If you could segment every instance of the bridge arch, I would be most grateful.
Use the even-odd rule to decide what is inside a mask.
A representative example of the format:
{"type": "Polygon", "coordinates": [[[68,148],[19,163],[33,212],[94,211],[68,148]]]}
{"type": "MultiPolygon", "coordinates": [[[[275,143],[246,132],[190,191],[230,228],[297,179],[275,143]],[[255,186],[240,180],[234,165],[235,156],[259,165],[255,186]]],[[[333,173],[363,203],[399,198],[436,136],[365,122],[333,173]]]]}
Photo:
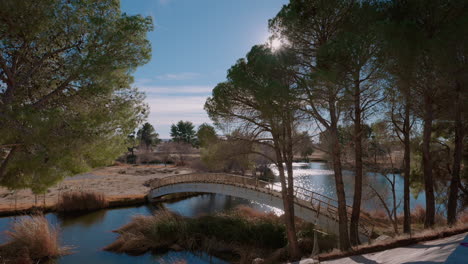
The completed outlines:
{"type": "MultiPolygon", "coordinates": [[[[151,201],[162,196],[175,193],[190,192],[198,192],[222,194],[256,201],[260,203],[284,210],[280,190],[280,186],[272,182],[262,181],[255,178],[230,174],[220,173],[195,173],[191,174],[187,174],[168,176],[164,178],[154,180],[151,184],[151,189],[148,197],[151,201]]],[[[338,234],[339,227],[338,223],[337,200],[300,187],[295,187],[295,198],[294,203],[295,215],[305,221],[314,223],[323,230],[329,233],[338,234]]],[[[364,220],[360,222],[360,241],[365,242],[369,240],[371,233],[371,223],[364,220]]]]}

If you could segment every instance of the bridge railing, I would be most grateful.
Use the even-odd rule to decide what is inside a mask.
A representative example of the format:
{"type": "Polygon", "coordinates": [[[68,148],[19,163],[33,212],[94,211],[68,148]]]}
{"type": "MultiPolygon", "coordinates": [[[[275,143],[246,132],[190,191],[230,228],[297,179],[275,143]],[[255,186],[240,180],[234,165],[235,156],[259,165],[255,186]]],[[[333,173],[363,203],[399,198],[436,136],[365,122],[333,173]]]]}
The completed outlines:
{"type": "MultiPolygon", "coordinates": [[[[156,188],[169,185],[181,183],[195,183],[199,182],[228,184],[233,185],[241,185],[246,188],[252,188],[266,191],[277,196],[281,197],[281,185],[273,181],[267,181],[247,176],[243,176],[223,173],[193,173],[189,174],[184,174],[167,176],[156,180],[150,187],[156,188]]],[[[338,201],[335,199],[319,193],[298,186],[294,186],[294,195],[296,202],[301,201],[311,207],[319,214],[328,215],[326,216],[337,221],[338,221],[338,201]]],[[[364,234],[371,235],[374,225],[371,221],[366,220],[366,218],[361,217],[359,223],[359,227],[364,234]]],[[[352,207],[346,204],[348,218],[351,218],[352,207]]]]}

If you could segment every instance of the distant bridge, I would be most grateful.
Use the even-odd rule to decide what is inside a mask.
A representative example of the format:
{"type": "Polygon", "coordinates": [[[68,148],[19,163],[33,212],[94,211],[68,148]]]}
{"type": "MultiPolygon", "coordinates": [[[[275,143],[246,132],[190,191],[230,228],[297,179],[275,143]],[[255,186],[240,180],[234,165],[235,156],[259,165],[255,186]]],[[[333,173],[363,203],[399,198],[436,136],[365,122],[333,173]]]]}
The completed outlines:
{"type": "MultiPolygon", "coordinates": [[[[263,181],[256,178],[222,173],[191,173],[193,174],[172,175],[159,179],[155,179],[151,184],[152,188],[149,195],[149,199],[155,199],[162,196],[175,193],[192,192],[214,193],[227,195],[252,200],[284,210],[282,197],[280,192],[282,187],[272,182],[263,181]]],[[[301,187],[294,186],[295,196],[294,203],[295,215],[305,221],[315,223],[322,229],[329,233],[338,234],[338,201],[334,199],[301,187]]],[[[369,221],[361,217],[359,224],[360,242],[365,242],[369,240],[373,230],[373,224],[369,221]]],[[[349,218],[351,215],[352,207],[347,206],[347,211],[349,218]]]]}

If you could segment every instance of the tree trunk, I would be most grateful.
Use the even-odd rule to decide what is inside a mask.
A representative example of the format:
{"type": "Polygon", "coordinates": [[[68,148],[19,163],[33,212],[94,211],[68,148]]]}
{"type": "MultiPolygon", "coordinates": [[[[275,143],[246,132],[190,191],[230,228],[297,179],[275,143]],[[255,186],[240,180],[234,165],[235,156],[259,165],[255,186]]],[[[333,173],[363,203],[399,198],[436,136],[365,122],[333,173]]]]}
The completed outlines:
{"type": "Polygon", "coordinates": [[[431,141],[432,127],[432,123],[434,116],[433,109],[433,105],[431,96],[426,94],[424,97],[424,120],[423,143],[422,149],[423,155],[423,168],[425,189],[426,205],[426,210],[425,223],[424,225],[426,228],[433,227],[435,222],[435,209],[434,186],[433,181],[431,149],[430,147],[431,141]]]}
{"type": "Polygon", "coordinates": [[[336,190],[338,201],[338,208],[339,230],[339,246],[342,251],[348,251],[351,247],[349,239],[348,230],[348,222],[346,202],[346,198],[344,189],[344,185],[342,177],[341,162],[341,154],[337,128],[337,118],[335,109],[334,104],[331,99],[329,104],[330,110],[330,117],[331,121],[330,128],[330,133],[332,145],[332,157],[335,179],[336,190]]]}
{"type": "Polygon", "coordinates": [[[294,191],[293,168],[293,161],[294,157],[293,150],[292,120],[291,115],[288,115],[288,123],[286,127],[286,131],[285,140],[286,145],[284,149],[283,149],[286,159],[285,158],[286,163],[287,173],[288,191],[290,211],[290,220],[293,224],[294,244],[293,246],[295,250],[291,252],[291,260],[299,260],[301,256],[299,247],[297,241],[296,231],[295,226],[295,221],[294,202],[295,196],[294,191]]]}
{"type": "Polygon", "coordinates": [[[350,241],[352,245],[357,245],[360,243],[359,238],[359,221],[361,204],[362,196],[362,178],[363,174],[362,153],[362,131],[361,116],[360,89],[359,80],[355,81],[354,100],[354,141],[355,163],[355,181],[354,192],[353,205],[350,223],[350,241]]]}
{"type": "Polygon", "coordinates": [[[7,170],[7,166],[12,157],[19,147],[18,146],[14,146],[10,151],[5,159],[0,164],[0,181],[5,175],[7,170]]]}
{"type": "Polygon", "coordinates": [[[278,140],[274,140],[277,164],[280,178],[281,187],[281,191],[283,203],[285,218],[286,231],[288,242],[288,247],[289,253],[293,259],[294,259],[300,256],[299,249],[295,227],[294,216],[294,202],[289,194],[288,187],[286,183],[286,178],[283,163],[284,160],[281,152],[281,148],[279,144],[278,140]]]}
{"type": "Polygon", "coordinates": [[[410,156],[411,152],[410,147],[410,128],[411,130],[410,123],[410,96],[407,94],[405,97],[405,117],[403,126],[404,160],[404,166],[403,170],[404,178],[404,215],[403,232],[411,235],[411,225],[410,192],[410,170],[411,160],[410,156]]]}
{"type": "Polygon", "coordinates": [[[458,82],[456,88],[457,92],[457,96],[455,102],[455,141],[454,156],[452,168],[452,174],[450,186],[449,196],[447,208],[447,219],[448,225],[453,226],[456,222],[457,209],[458,195],[458,187],[460,183],[460,177],[461,163],[463,148],[464,129],[463,128],[462,103],[462,99],[461,88],[458,82]]]}

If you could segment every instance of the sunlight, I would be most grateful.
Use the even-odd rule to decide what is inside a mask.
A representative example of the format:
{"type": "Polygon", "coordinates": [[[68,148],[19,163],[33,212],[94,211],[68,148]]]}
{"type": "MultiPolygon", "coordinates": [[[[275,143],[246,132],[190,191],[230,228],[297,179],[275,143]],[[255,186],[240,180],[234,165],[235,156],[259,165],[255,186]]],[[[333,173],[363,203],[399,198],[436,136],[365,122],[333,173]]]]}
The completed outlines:
{"type": "Polygon", "coordinates": [[[270,38],[269,45],[272,51],[276,51],[280,49],[283,45],[283,43],[281,39],[277,38],[272,38],[271,40],[270,38]]]}

